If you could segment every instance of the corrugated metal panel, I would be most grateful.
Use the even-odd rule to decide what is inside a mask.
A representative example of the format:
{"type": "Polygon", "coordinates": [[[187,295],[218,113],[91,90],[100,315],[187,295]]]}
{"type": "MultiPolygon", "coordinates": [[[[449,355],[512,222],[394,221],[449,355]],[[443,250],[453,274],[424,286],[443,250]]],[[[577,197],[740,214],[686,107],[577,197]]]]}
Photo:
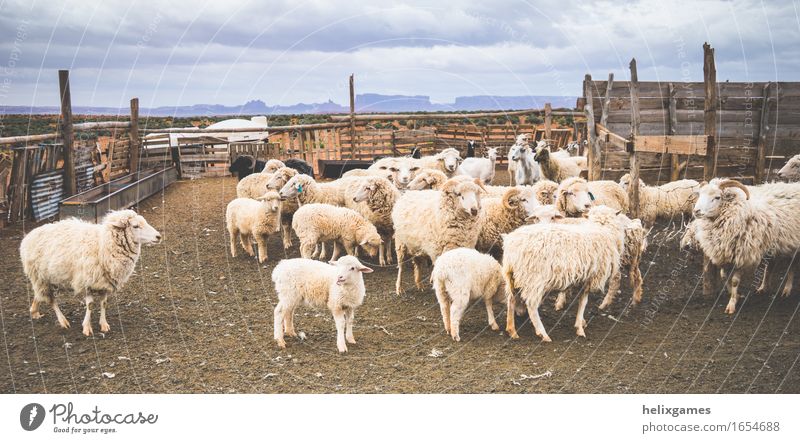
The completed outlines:
{"type": "Polygon", "coordinates": [[[59,169],[34,176],[31,186],[31,207],[34,219],[38,221],[58,215],[59,203],[63,198],[64,194],[63,169],[59,169]]]}

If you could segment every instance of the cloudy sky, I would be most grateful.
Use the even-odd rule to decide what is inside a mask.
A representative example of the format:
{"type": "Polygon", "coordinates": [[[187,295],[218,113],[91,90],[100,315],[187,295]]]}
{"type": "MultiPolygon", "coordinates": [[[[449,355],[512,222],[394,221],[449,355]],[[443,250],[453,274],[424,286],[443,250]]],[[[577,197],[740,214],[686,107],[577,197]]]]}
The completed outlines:
{"type": "Polygon", "coordinates": [[[347,75],[356,73],[356,92],[429,95],[434,102],[449,102],[462,95],[580,95],[581,81],[587,72],[600,79],[613,71],[618,79],[627,78],[630,57],[637,57],[640,80],[702,80],[702,43],[707,40],[716,48],[718,79],[742,81],[800,80],[800,2],[719,1],[675,3],[655,1],[574,2],[546,0],[382,1],[305,0],[148,2],[132,0],[78,1],[0,0],[0,105],[54,105],[58,102],[57,69],[71,69],[73,105],[125,106],[132,95],[140,97],[142,107],[213,103],[236,105],[255,98],[275,105],[326,101],[347,102],[347,75]]]}

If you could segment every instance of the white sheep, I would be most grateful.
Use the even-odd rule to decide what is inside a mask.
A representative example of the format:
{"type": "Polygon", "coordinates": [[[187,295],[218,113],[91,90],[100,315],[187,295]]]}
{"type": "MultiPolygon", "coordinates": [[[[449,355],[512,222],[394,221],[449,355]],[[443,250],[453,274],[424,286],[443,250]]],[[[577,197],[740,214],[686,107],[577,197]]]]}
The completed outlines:
{"type": "MultiPolygon", "coordinates": [[[[715,179],[701,187],[694,211],[696,221],[694,237],[703,252],[716,267],[732,266],[732,272],[728,282],[730,297],[725,312],[732,315],[735,311],[741,270],[757,267],[766,253],[781,257],[793,257],[800,247],[800,183],[773,183],[748,187],[735,180],[725,179],[715,179]]],[[[795,268],[791,267],[787,275],[783,296],[788,295],[791,291],[795,268]]]]}
{"type": "Polygon", "coordinates": [[[498,154],[498,148],[487,148],[487,158],[478,158],[472,157],[464,159],[458,167],[456,173],[460,175],[464,175],[480,179],[485,184],[490,184],[493,180],[495,173],[495,167],[498,154]]]}
{"type": "Polygon", "coordinates": [[[568,178],[579,176],[581,171],[586,168],[586,157],[569,157],[561,158],[551,155],[549,148],[546,145],[537,147],[537,151],[533,159],[538,163],[542,177],[556,182],[560,182],[568,178]]]}
{"type": "Polygon", "coordinates": [[[627,192],[617,183],[612,181],[595,181],[587,182],[584,178],[572,177],[561,182],[556,192],[555,201],[556,208],[563,214],[569,217],[579,216],[587,212],[592,206],[603,205],[628,213],[629,208],[627,192]]]}
{"type": "Polygon", "coordinates": [[[366,170],[371,174],[381,176],[390,179],[398,188],[402,189],[406,187],[410,181],[412,181],[416,173],[423,168],[417,159],[410,157],[389,157],[378,160],[366,170]]]}
{"type": "MultiPolygon", "coordinates": [[[[285,250],[292,246],[291,227],[291,223],[294,212],[298,209],[300,204],[296,197],[282,199],[280,214],[280,218],[283,246],[285,250]]],[[[266,184],[267,190],[279,191],[290,179],[298,174],[297,170],[287,167],[282,167],[275,171],[271,179],[266,184]]]]}
{"type": "Polygon", "coordinates": [[[132,210],[109,212],[98,225],[77,219],[68,219],[35,228],[24,237],[20,245],[20,256],[24,273],[31,283],[34,295],[30,311],[32,319],[43,317],[38,308],[40,303],[49,303],[53,309],[60,325],[64,328],[69,328],[69,323],[59,308],[55,296],[55,290],[59,288],[71,291],[83,299],[87,309],[82,323],[84,336],[93,335],[91,324],[91,304],[97,300],[100,304],[100,327],[102,332],[111,331],[105,315],[107,297],[121,289],[133,272],[141,253],[141,246],[161,241],[161,234],[147,223],[145,219],[132,210]]]}
{"type": "Polygon", "coordinates": [[[460,341],[460,322],[471,300],[483,299],[486,310],[489,324],[492,330],[499,330],[493,311],[493,302],[505,303],[505,289],[500,264],[490,255],[480,253],[473,249],[467,248],[456,248],[445,252],[436,259],[431,276],[431,280],[436,294],[446,332],[456,341],[460,341]]]}
{"type": "Polygon", "coordinates": [[[237,197],[244,198],[250,198],[254,199],[263,195],[267,189],[267,184],[278,169],[285,167],[284,163],[276,159],[272,159],[266,162],[265,168],[259,173],[251,174],[243,178],[238,182],[236,187],[237,193],[237,197]]]}
{"type": "Polygon", "coordinates": [[[786,164],[778,171],[778,176],[783,179],[789,181],[795,182],[800,180],[800,154],[797,154],[788,160],[786,164]]]}
{"type": "Polygon", "coordinates": [[[454,148],[447,148],[432,156],[424,156],[419,159],[410,159],[414,165],[418,167],[418,169],[438,169],[445,173],[449,178],[456,174],[457,169],[462,160],[459,151],[454,148]]]}
{"type": "Polygon", "coordinates": [[[280,210],[281,204],[279,194],[274,191],[268,191],[258,199],[240,198],[235,199],[228,204],[226,210],[226,224],[230,239],[230,251],[232,257],[236,257],[236,240],[240,239],[242,247],[251,257],[255,255],[252,246],[253,240],[257,244],[259,264],[268,259],[267,246],[268,236],[280,230],[280,210]]]}
{"type": "Polygon", "coordinates": [[[495,248],[502,249],[502,242],[501,235],[508,233],[523,225],[527,217],[531,215],[534,208],[540,204],[537,199],[536,190],[532,187],[527,186],[509,188],[502,198],[489,198],[483,199],[483,212],[478,240],[474,248],[483,252],[488,252],[495,248]]]}
{"type": "Polygon", "coordinates": [[[504,252],[502,265],[507,291],[508,314],[506,330],[512,338],[518,338],[514,320],[514,309],[517,289],[521,299],[526,305],[537,336],[546,342],[551,341],[542,324],[538,310],[544,296],[551,291],[565,291],[571,288],[579,288],[579,303],[575,326],[577,335],[585,337],[585,328],[584,312],[590,292],[602,292],[609,278],[619,271],[620,259],[624,244],[624,229],[617,216],[618,211],[604,206],[597,206],[590,210],[588,216],[590,223],[574,225],[570,224],[536,224],[524,226],[503,236],[504,252]]]}
{"type": "Polygon", "coordinates": [[[437,169],[422,169],[416,173],[415,177],[407,184],[406,189],[411,190],[440,190],[444,183],[449,179],[445,173],[437,169]]]}
{"type": "Polygon", "coordinates": [[[313,258],[312,253],[319,243],[334,242],[334,248],[332,260],[337,260],[339,253],[339,243],[343,246],[348,255],[355,255],[355,246],[360,246],[371,256],[375,256],[381,243],[381,238],[374,225],[357,212],[348,208],[338,207],[327,204],[314,203],[303,205],[295,212],[292,223],[292,227],[300,241],[300,250],[302,258],[313,258]]]}
{"type": "Polygon", "coordinates": [[[293,177],[280,189],[279,194],[282,199],[286,199],[297,198],[301,205],[312,203],[324,203],[337,206],[346,206],[345,199],[344,188],[349,184],[362,178],[360,177],[353,177],[343,178],[330,182],[317,182],[310,176],[303,174],[298,174],[293,177]]]}
{"type": "Polygon", "coordinates": [[[379,177],[371,177],[359,182],[352,197],[353,203],[363,205],[363,209],[359,206],[358,211],[374,224],[383,240],[379,249],[379,265],[384,266],[392,261],[392,250],[391,246],[394,230],[391,215],[395,203],[401,194],[389,180],[379,177]]]}
{"type": "Polygon", "coordinates": [[[440,192],[431,190],[407,192],[398,199],[392,212],[392,219],[395,232],[395,248],[398,265],[398,276],[396,284],[396,291],[398,295],[402,292],[401,279],[403,265],[406,255],[410,255],[414,266],[414,274],[417,287],[421,289],[422,285],[420,271],[423,258],[428,257],[433,261],[446,250],[458,247],[475,247],[480,230],[481,212],[480,192],[483,192],[479,181],[471,181],[454,178],[447,181],[440,192]]]}
{"type": "MultiPolygon", "coordinates": [[[[685,215],[691,215],[700,185],[696,180],[684,179],[658,186],[647,186],[640,178],[639,196],[640,207],[638,216],[647,228],[654,224],[657,218],[671,219],[685,215]]],[[[618,181],[626,193],[630,184],[630,174],[625,174],[618,181]]]]}
{"type": "Polygon", "coordinates": [[[305,304],[315,308],[328,308],[333,315],[337,331],[337,348],[340,353],[347,352],[347,343],[354,344],[353,325],[355,311],[363,302],[365,295],[365,288],[363,278],[363,273],[371,273],[373,270],[363,265],[355,256],[345,256],[327,264],[319,261],[301,258],[281,260],[272,273],[272,278],[279,301],[274,310],[274,338],[280,348],[286,348],[284,335],[297,336],[293,322],[294,312],[298,305],[305,304]]]}

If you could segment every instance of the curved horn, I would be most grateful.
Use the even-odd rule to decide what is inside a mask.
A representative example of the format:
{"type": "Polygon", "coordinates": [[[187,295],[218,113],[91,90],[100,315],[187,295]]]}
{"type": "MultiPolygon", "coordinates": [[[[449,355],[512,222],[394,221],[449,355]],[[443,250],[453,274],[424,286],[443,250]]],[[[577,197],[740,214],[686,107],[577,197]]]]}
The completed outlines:
{"type": "Polygon", "coordinates": [[[725,180],[718,184],[718,187],[722,190],[731,187],[740,188],[745,194],[748,201],[750,197],[750,193],[746,186],[738,181],[729,179],[725,180]]]}
{"type": "Polygon", "coordinates": [[[513,209],[513,206],[511,202],[511,199],[519,195],[521,191],[518,187],[514,187],[506,191],[502,199],[502,203],[504,207],[509,210],[513,209]]]}

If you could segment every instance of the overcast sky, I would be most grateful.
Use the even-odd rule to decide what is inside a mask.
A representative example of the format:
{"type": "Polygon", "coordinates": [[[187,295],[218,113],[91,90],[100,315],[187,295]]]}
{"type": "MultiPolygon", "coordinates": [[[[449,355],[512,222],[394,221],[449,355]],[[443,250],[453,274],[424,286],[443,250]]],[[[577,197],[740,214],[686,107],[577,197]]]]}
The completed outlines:
{"type": "Polygon", "coordinates": [[[656,1],[604,2],[493,0],[438,1],[251,1],[194,0],[185,2],[0,0],[0,105],[53,105],[58,102],[57,69],[70,68],[73,105],[124,106],[132,96],[140,97],[142,107],[204,103],[235,105],[258,98],[272,105],[332,101],[347,103],[347,75],[356,73],[356,92],[429,95],[434,102],[449,102],[459,95],[579,95],[584,74],[604,79],[613,70],[617,79],[627,79],[630,57],[637,57],[640,80],[702,80],[702,42],[709,41],[716,50],[718,78],[740,81],[800,80],[800,1],[761,2],[751,1],[669,3],[656,1]]]}

